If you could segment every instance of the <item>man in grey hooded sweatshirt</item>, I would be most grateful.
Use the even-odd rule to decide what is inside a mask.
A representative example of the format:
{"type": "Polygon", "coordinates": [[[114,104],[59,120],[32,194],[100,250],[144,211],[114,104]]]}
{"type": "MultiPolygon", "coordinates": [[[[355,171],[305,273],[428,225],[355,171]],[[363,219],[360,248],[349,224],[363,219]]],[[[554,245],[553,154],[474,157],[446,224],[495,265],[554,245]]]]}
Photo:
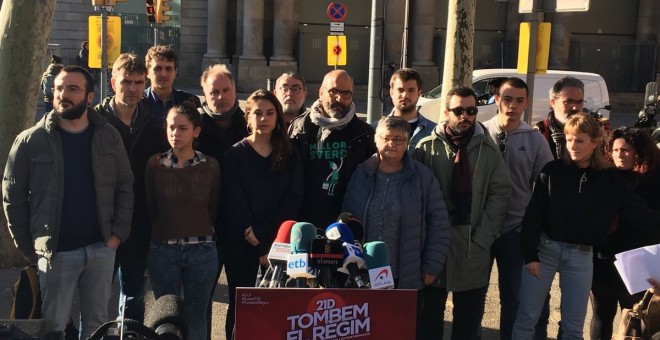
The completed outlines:
{"type": "Polygon", "coordinates": [[[520,225],[532,194],[533,184],[546,163],[554,159],[548,144],[542,134],[523,121],[521,117],[528,104],[528,88],[524,81],[515,77],[510,77],[502,81],[499,90],[499,94],[495,95],[495,102],[498,107],[498,114],[484,123],[491,137],[498,145],[507,166],[512,188],[507,214],[502,222],[500,237],[496,239],[491,248],[491,260],[497,260],[498,267],[501,310],[500,327],[500,339],[511,339],[511,334],[518,308],[521,271],[523,267],[523,261],[520,243],[520,225]]]}

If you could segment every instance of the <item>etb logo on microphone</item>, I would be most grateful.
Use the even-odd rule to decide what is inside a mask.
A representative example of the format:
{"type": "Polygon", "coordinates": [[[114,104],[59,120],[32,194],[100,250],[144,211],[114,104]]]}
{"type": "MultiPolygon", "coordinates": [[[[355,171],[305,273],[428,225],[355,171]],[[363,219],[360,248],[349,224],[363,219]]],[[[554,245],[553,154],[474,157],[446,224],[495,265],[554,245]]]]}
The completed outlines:
{"type": "Polygon", "coordinates": [[[369,270],[369,277],[372,289],[386,289],[394,287],[394,283],[391,268],[389,265],[384,267],[375,268],[369,270]]]}
{"type": "Polygon", "coordinates": [[[312,273],[312,269],[309,264],[308,254],[303,253],[301,254],[292,254],[288,255],[287,260],[287,266],[286,270],[288,276],[295,278],[312,278],[316,277],[312,273]]]}

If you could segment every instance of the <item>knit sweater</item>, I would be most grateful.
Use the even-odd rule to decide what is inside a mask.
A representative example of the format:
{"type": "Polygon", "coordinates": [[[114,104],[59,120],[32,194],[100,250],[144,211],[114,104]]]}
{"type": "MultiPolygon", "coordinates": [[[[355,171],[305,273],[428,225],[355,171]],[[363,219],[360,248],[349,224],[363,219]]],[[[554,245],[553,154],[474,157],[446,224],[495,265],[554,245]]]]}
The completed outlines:
{"type": "Polygon", "coordinates": [[[160,154],[155,154],[148,160],[145,172],[147,202],[152,220],[152,239],[162,241],[188,237],[209,236],[214,233],[213,224],[216,218],[217,208],[219,197],[219,164],[214,158],[206,156],[206,161],[191,167],[181,168],[167,168],[160,165],[159,160],[160,154]]]}

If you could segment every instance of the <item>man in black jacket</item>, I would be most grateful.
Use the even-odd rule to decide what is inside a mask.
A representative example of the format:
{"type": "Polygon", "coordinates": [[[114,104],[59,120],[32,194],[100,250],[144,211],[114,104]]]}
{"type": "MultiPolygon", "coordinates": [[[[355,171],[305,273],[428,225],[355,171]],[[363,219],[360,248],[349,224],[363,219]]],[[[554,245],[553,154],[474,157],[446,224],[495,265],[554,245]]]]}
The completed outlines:
{"type": "Polygon", "coordinates": [[[167,150],[167,144],[163,130],[158,125],[152,115],[148,105],[143,98],[146,81],[146,66],[143,60],[134,53],[125,53],[120,55],[113,65],[111,85],[117,95],[107,98],[95,108],[113,126],[119,131],[131,164],[132,171],[135,179],[133,189],[135,197],[131,231],[129,239],[118,248],[116,261],[120,286],[119,314],[121,314],[124,298],[126,298],[125,317],[141,322],[144,318],[144,297],[146,260],[151,234],[151,224],[146,203],[144,177],[144,172],[147,160],[151,155],[167,150]]]}
{"type": "MultiPolygon", "coordinates": [[[[202,116],[202,128],[198,140],[197,150],[222,162],[225,152],[234,144],[238,142],[248,135],[247,124],[243,110],[239,106],[239,102],[236,95],[236,88],[232,74],[224,64],[218,64],[208,67],[203,73],[200,80],[205,97],[205,101],[199,110],[202,116]]],[[[224,262],[223,254],[225,234],[224,230],[225,214],[222,203],[219,207],[218,217],[215,225],[218,251],[218,270],[216,282],[221,274],[224,262]]],[[[212,298],[208,308],[208,319],[211,320],[212,314],[212,298]]],[[[208,339],[210,339],[211,330],[209,321],[208,339]]]]}

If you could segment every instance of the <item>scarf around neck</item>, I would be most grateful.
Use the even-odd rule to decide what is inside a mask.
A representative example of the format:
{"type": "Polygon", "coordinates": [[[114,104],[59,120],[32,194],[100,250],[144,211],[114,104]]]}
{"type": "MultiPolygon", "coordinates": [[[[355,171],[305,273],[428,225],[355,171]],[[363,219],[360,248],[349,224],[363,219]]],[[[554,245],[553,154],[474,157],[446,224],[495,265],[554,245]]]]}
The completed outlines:
{"type": "Polygon", "coordinates": [[[350,123],[355,115],[355,106],[352,102],[349,111],[341,118],[336,118],[326,117],[323,113],[323,107],[319,100],[316,100],[310,108],[310,118],[312,123],[320,127],[317,146],[320,150],[325,140],[333,130],[340,130],[350,123]]]}
{"type": "Polygon", "coordinates": [[[450,144],[456,153],[452,168],[452,175],[450,187],[450,196],[455,209],[452,220],[452,225],[470,225],[472,193],[472,176],[469,161],[467,147],[474,133],[474,123],[470,129],[459,134],[455,133],[446,123],[445,128],[445,133],[450,144]]]}
{"type": "Polygon", "coordinates": [[[238,99],[237,99],[231,109],[226,112],[222,113],[216,113],[211,110],[205,101],[202,106],[202,110],[214,120],[218,125],[223,126],[227,126],[232,117],[237,113],[240,108],[238,99]]]}
{"type": "Polygon", "coordinates": [[[550,130],[550,135],[555,145],[556,157],[561,159],[563,152],[566,143],[564,131],[564,124],[560,123],[559,121],[555,119],[555,116],[553,110],[548,115],[548,126],[550,130]]]}

